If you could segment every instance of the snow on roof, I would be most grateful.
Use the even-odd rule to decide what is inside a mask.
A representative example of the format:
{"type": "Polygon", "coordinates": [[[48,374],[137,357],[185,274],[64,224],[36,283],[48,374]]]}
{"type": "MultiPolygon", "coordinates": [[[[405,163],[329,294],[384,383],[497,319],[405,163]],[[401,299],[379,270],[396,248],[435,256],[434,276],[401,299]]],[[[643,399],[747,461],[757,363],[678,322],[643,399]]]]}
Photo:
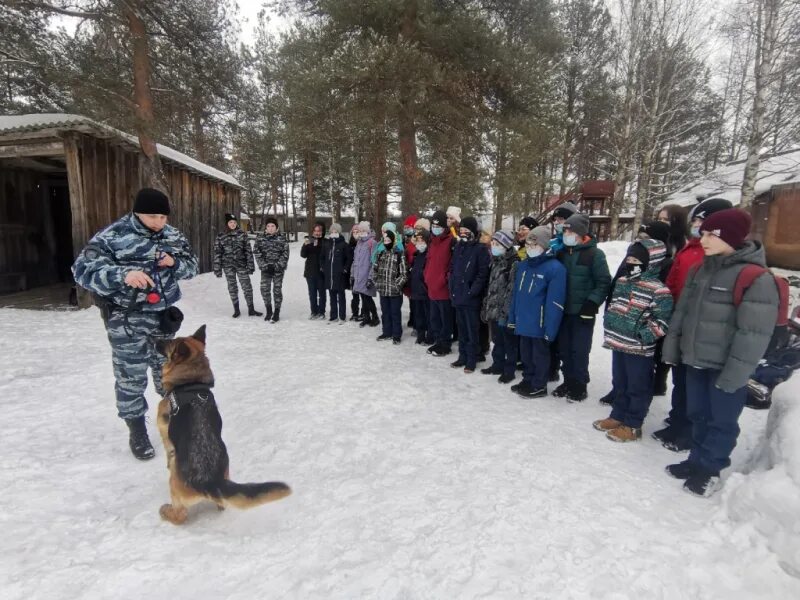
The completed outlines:
{"type": "MultiPolygon", "coordinates": [[[[739,204],[743,176],[746,161],[742,160],[728,163],[718,168],[680,190],[673,193],[659,207],[668,204],[678,204],[682,206],[692,206],[701,200],[713,197],[727,199],[735,205],[739,204]]],[[[793,150],[770,156],[762,157],[755,186],[755,196],[769,191],[773,186],[793,182],[800,180],[800,150],[793,150]]]]}
{"type": "MultiPolygon", "coordinates": [[[[62,130],[73,130],[100,133],[122,139],[138,147],[138,138],[110,126],[80,115],[61,113],[45,113],[43,114],[9,115],[0,115],[0,133],[29,132],[52,128],[62,130]]],[[[170,161],[177,163],[202,176],[240,187],[236,179],[225,173],[164,145],[157,144],[157,148],[161,157],[170,161]]]]}

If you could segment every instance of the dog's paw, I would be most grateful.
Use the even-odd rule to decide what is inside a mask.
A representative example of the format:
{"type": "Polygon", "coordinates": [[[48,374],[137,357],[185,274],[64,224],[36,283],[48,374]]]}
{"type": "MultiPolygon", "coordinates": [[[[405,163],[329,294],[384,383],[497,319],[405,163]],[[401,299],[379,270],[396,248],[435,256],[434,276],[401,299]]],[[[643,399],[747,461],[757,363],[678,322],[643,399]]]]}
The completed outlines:
{"type": "Polygon", "coordinates": [[[162,519],[170,522],[176,525],[179,525],[185,522],[187,517],[187,513],[186,508],[176,509],[170,504],[165,504],[160,507],[159,512],[162,519]]]}

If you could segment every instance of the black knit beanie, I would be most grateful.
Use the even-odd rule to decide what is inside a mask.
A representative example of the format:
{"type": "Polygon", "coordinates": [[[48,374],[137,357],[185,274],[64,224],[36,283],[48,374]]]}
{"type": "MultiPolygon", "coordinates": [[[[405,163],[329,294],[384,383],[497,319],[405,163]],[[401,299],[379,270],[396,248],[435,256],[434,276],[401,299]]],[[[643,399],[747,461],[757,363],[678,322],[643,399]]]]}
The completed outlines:
{"type": "Polygon", "coordinates": [[[133,208],[133,212],[143,214],[149,214],[170,215],[170,206],[168,197],[162,192],[158,190],[150,188],[143,188],[137,193],[133,208]]]}
{"type": "Polygon", "coordinates": [[[238,222],[234,214],[230,213],[225,213],[224,218],[225,216],[225,222],[227,223],[231,221],[236,221],[238,222]]]}
{"type": "Polygon", "coordinates": [[[470,216],[464,218],[460,223],[460,228],[465,228],[469,230],[477,237],[479,228],[477,220],[475,217],[470,216]]]}
{"type": "Polygon", "coordinates": [[[445,212],[441,210],[436,210],[431,219],[431,224],[443,227],[447,227],[447,217],[445,212]]]}
{"type": "Polygon", "coordinates": [[[641,225],[639,229],[639,233],[645,232],[650,238],[663,242],[665,246],[669,246],[669,241],[671,230],[669,225],[660,221],[651,221],[641,225]]]}
{"type": "Polygon", "coordinates": [[[643,271],[647,269],[650,258],[649,252],[643,243],[635,242],[628,249],[626,256],[630,256],[639,260],[641,263],[643,271]]]}

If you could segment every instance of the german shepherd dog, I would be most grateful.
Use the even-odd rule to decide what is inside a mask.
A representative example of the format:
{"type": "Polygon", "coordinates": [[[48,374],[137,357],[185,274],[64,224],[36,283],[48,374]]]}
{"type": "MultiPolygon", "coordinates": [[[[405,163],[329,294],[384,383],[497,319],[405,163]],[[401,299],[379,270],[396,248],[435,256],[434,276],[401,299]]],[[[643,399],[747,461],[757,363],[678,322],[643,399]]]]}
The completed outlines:
{"type": "Polygon", "coordinates": [[[229,480],[229,457],[221,436],[222,420],[211,390],[214,384],[214,377],[205,353],[206,330],[204,324],[192,336],[156,341],[156,350],[168,359],[163,368],[163,386],[167,395],[159,402],[157,421],[167,457],[171,503],[162,505],[159,512],[162,518],[176,525],[186,522],[188,507],[205,500],[213,501],[221,511],[228,505],[244,509],[286,497],[292,490],[283,482],[274,482],[239,484],[229,480]]]}

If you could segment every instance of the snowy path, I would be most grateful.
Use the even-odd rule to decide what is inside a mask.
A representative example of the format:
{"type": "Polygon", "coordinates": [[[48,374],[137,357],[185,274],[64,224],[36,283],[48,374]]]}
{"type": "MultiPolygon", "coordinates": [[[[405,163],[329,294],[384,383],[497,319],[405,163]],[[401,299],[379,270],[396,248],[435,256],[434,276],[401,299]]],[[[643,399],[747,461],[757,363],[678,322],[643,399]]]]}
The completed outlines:
{"type": "MultiPolygon", "coordinates": [[[[156,460],[139,464],[129,455],[125,428],[115,415],[109,350],[97,309],[72,314],[0,310],[3,457],[0,472],[0,587],[3,599],[88,598],[252,599],[257,598],[800,598],[800,580],[788,575],[751,523],[731,522],[725,509],[726,491],[707,501],[690,497],[662,469],[677,457],[648,437],[667,412],[666,398],[655,401],[641,444],[616,445],[591,428],[591,422],[608,414],[594,399],[577,406],[551,398],[527,402],[478,372],[470,377],[429,356],[407,334],[401,347],[375,343],[375,329],[307,321],[307,297],[297,248],[293,248],[285,289],[284,321],[274,326],[251,317],[232,321],[223,281],[207,274],[184,285],[185,335],[207,322],[208,346],[235,481],[284,480],[295,489],[291,498],[246,512],[193,509],[189,524],[180,529],[159,520],[158,507],[169,498],[163,452],[158,439],[156,460]]],[[[746,411],[732,471],[744,465],[763,433],[767,415],[746,411]]],[[[592,398],[608,391],[611,353],[601,349],[599,323],[592,363],[592,398]]]]}

